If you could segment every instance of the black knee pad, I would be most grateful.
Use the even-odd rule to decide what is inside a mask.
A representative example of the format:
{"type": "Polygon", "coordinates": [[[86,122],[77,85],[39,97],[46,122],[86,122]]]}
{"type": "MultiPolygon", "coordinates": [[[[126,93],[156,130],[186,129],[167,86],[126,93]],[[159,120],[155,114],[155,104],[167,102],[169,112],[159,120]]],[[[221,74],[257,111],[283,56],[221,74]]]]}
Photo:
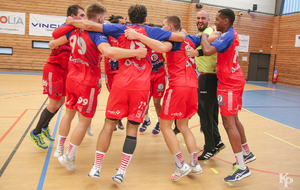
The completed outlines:
{"type": "Polygon", "coordinates": [[[106,119],[108,119],[112,121],[117,121],[119,119],[114,119],[106,117],[106,119]]]}
{"type": "Polygon", "coordinates": [[[140,123],[134,121],[128,120],[129,123],[133,125],[140,125],[140,123]]]}

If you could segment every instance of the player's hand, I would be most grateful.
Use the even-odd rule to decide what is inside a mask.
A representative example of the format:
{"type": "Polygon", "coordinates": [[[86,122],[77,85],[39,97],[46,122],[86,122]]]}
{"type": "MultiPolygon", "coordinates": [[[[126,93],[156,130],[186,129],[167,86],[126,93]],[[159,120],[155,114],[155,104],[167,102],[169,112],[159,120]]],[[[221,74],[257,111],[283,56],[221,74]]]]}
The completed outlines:
{"type": "Polygon", "coordinates": [[[194,48],[189,48],[189,49],[185,51],[185,55],[190,58],[191,58],[195,57],[199,55],[198,51],[193,49],[194,48]]]}
{"type": "Polygon", "coordinates": [[[105,19],[104,24],[111,24],[111,22],[107,20],[106,21],[105,19]]]}
{"type": "Polygon", "coordinates": [[[52,50],[56,48],[56,47],[53,42],[55,41],[53,40],[51,40],[48,44],[49,48],[52,50]]]}
{"type": "Polygon", "coordinates": [[[188,34],[187,32],[183,27],[180,31],[184,33],[186,37],[188,34]]]}
{"type": "Polygon", "coordinates": [[[74,18],[70,16],[68,16],[66,20],[66,24],[71,25],[72,25],[72,20],[73,22],[74,18]]]}
{"type": "Polygon", "coordinates": [[[129,28],[125,30],[125,37],[130,40],[136,40],[137,39],[137,35],[140,34],[134,30],[135,29],[129,28]]]}
{"type": "Polygon", "coordinates": [[[136,58],[138,59],[145,58],[147,54],[147,47],[146,49],[145,45],[140,46],[137,50],[136,48],[137,54],[136,58]]]}

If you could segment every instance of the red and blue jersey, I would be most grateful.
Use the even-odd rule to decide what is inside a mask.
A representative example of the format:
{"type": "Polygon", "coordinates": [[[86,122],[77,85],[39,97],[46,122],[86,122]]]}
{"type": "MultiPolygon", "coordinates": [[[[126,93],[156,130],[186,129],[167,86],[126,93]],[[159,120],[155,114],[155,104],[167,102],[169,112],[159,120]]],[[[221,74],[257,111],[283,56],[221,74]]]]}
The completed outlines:
{"type": "Polygon", "coordinates": [[[237,33],[233,27],[231,27],[227,32],[221,35],[218,39],[211,43],[211,45],[215,46],[218,52],[217,65],[217,76],[219,80],[218,88],[223,89],[233,90],[242,88],[244,86],[245,82],[244,76],[239,64],[238,63],[239,40],[238,34],[237,33]]]}
{"type": "MultiPolygon", "coordinates": [[[[151,49],[146,46],[148,49],[148,53],[146,57],[142,59],[137,59],[136,57],[121,59],[119,59],[119,72],[115,75],[114,80],[114,86],[122,89],[135,90],[150,90],[150,74],[152,69],[151,56],[151,49]]],[[[112,36],[119,41],[118,47],[128,49],[136,49],[140,46],[144,45],[140,41],[136,40],[129,40],[125,37],[124,32],[126,29],[131,28],[135,29],[139,33],[141,33],[151,38],[162,41],[167,40],[171,37],[171,32],[162,29],[157,27],[148,27],[148,26],[133,24],[135,25],[125,25],[125,26],[118,24],[103,24],[103,32],[107,37],[112,36]]]]}
{"type": "Polygon", "coordinates": [[[72,49],[70,57],[69,64],[68,78],[81,84],[88,86],[95,86],[100,84],[101,76],[100,64],[102,57],[102,53],[98,49],[98,45],[101,43],[108,43],[107,37],[100,33],[88,31],[85,31],[81,29],[75,29],[75,30],[68,32],[66,35],[72,49]]]}
{"type": "Polygon", "coordinates": [[[169,82],[169,86],[172,87],[176,86],[179,87],[193,87],[198,88],[198,81],[196,71],[196,66],[194,58],[190,58],[185,55],[185,51],[191,47],[191,48],[195,49],[199,46],[201,41],[201,37],[197,35],[193,35],[193,36],[188,35],[185,40],[184,42],[173,42],[173,47],[170,51],[166,53],[167,60],[167,64],[168,72],[170,76],[169,82]]]}
{"type": "MultiPolygon", "coordinates": [[[[117,59],[106,58],[105,56],[105,75],[114,74],[118,72],[119,68],[119,63],[117,59]]],[[[118,42],[115,38],[114,39],[111,35],[108,39],[109,44],[113,47],[118,47],[118,42]]]]}
{"type": "MultiPolygon", "coordinates": [[[[67,69],[68,67],[68,63],[71,50],[71,46],[70,48],[69,43],[67,43],[62,45],[61,45],[57,47],[53,50],[51,50],[51,53],[47,61],[47,63],[53,64],[57,64],[61,66],[63,69],[67,69]]],[[[66,25],[67,24],[63,24],[59,27],[65,27],[66,25]]]]}
{"type": "Polygon", "coordinates": [[[153,50],[152,50],[151,54],[152,70],[151,75],[160,73],[165,72],[166,72],[165,69],[164,65],[165,61],[165,59],[162,54],[163,53],[159,53],[153,50]]]}

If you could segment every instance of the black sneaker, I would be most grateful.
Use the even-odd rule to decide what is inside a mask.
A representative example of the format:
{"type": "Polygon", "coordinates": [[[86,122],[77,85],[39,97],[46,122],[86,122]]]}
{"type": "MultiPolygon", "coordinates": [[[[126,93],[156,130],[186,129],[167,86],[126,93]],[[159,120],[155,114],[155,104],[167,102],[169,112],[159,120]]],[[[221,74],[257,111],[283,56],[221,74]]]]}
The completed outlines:
{"type": "Polygon", "coordinates": [[[180,131],[176,126],[173,130],[173,131],[175,134],[176,135],[181,132],[180,131]]]}
{"type": "Polygon", "coordinates": [[[216,146],[217,151],[218,153],[226,147],[226,146],[221,140],[216,146]]]}
{"type": "Polygon", "coordinates": [[[198,158],[199,161],[202,161],[207,160],[211,158],[217,153],[217,149],[212,149],[214,150],[208,151],[204,150],[202,154],[202,156],[201,154],[198,158]]]}

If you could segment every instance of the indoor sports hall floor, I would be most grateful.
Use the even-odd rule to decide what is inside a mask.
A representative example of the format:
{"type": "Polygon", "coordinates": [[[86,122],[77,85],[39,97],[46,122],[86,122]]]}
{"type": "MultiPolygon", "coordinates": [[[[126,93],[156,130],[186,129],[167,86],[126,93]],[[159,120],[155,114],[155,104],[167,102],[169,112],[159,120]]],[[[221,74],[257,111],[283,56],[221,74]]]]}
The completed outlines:
{"type": "MultiPolygon", "coordinates": [[[[133,190],[160,189],[164,190],[191,189],[300,189],[300,88],[276,84],[260,82],[247,82],[243,98],[243,108],[239,113],[240,120],[244,126],[251,151],[255,154],[257,160],[248,164],[253,175],[238,182],[227,183],[223,180],[233,169],[231,164],[236,161],[221,121],[219,127],[222,138],[227,147],[210,160],[200,163],[204,172],[198,175],[184,177],[174,183],[170,178],[175,166],[173,158],[168,149],[161,134],[153,136],[151,132],[155,126],[157,119],[152,100],[150,104],[150,114],[152,123],[144,134],[139,134],[137,147],[122,184],[118,185],[110,179],[115,174],[120,165],[122,149],[125,138],[125,131],[118,130],[114,132],[110,148],[104,158],[101,172],[100,179],[88,178],[87,174],[93,165],[95,149],[98,135],[103,125],[108,92],[104,84],[98,99],[98,105],[96,114],[92,122],[94,137],[86,136],[76,154],[76,169],[73,173],[61,166],[57,159],[52,154],[57,142],[52,143],[46,142],[50,148],[46,150],[38,149],[28,137],[28,132],[35,127],[41,112],[48,103],[47,95],[42,95],[42,74],[5,72],[0,72],[0,177],[0,190],[23,189],[89,189],[124,189],[133,190]]],[[[190,120],[190,127],[196,138],[199,151],[203,148],[204,137],[200,130],[198,114],[190,120]]],[[[65,109],[63,106],[50,123],[50,128],[53,135],[57,137],[58,124],[64,113],[65,109]]],[[[191,162],[181,134],[177,134],[182,153],[187,162],[191,162]]],[[[71,133],[79,120],[74,117],[71,133]]],[[[69,143],[68,137],[65,146],[69,143]]],[[[125,118],[122,123],[127,123],[125,118]]]]}

